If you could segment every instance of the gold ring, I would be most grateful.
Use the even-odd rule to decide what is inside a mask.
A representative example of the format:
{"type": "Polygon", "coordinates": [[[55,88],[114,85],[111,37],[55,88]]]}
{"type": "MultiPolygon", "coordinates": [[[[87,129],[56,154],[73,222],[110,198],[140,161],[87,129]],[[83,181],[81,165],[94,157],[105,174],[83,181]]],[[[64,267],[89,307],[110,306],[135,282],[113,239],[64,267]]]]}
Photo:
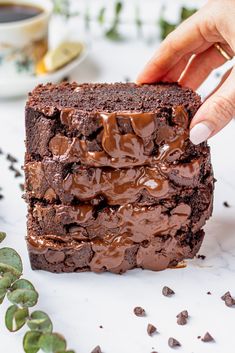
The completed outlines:
{"type": "Polygon", "coordinates": [[[215,43],[214,46],[224,58],[228,61],[233,59],[233,55],[232,57],[227,51],[223,49],[219,43],[215,43]]]}

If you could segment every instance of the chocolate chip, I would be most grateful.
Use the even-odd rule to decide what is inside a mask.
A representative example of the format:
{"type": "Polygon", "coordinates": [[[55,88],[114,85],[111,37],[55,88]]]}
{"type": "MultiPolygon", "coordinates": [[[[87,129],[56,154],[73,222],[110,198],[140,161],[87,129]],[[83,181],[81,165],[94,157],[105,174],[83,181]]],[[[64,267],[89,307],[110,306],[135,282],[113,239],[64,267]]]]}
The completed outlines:
{"type": "Polygon", "coordinates": [[[149,336],[152,336],[157,330],[155,326],[151,324],[148,324],[147,328],[147,332],[149,336]]]}
{"type": "Polygon", "coordinates": [[[207,259],[206,258],[206,256],[204,255],[197,255],[197,258],[203,260],[207,259]]]}
{"type": "Polygon", "coordinates": [[[171,336],[168,340],[168,343],[169,347],[174,348],[181,346],[180,342],[174,338],[172,337],[171,336]]]}
{"type": "Polygon", "coordinates": [[[162,294],[167,297],[174,295],[175,293],[172,289],[166,286],[164,286],[162,290],[162,294]]]}
{"type": "Polygon", "coordinates": [[[91,352],[92,353],[102,353],[100,346],[98,346],[94,348],[91,352]]]}
{"type": "Polygon", "coordinates": [[[146,315],[146,314],[145,310],[141,307],[135,307],[134,310],[134,314],[139,317],[142,317],[146,315]]]}
{"type": "Polygon", "coordinates": [[[187,319],[189,315],[188,316],[188,312],[189,311],[185,310],[181,312],[176,316],[177,318],[177,324],[180,325],[186,325],[187,323],[187,319]]]}
{"type": "Polygon", "coordinates": [[[12,163],[17,163],[18,161],[15,157],[10,154],[7,154],[6,159],[12,163]]]}
{"type": "Polygon", "coordinates": [[[235,300],[231,295],[229,291],[227,292],[220,298],[225,302],[226,306],[231,307],[235,305],[235,300]]]}
{"type": "Polygon", "coordinates": [[[197,339],[201,339],[201,336],[197,336],[197,339]]]}
{"type": "Polygon", "coordinates": [[[231,207],[226,200],[224,203],[223,201],[223,205],[227,208],[230,208],[231,207]]]}
{"type": "Polygon", "coordinates": [[[212,294],[209,290],[207,293],[207,295],[211,295],[212,294]]]}
{"type": "Polygon", "coordinates": [[[214,341],[214,339],[210,334],[208,331],[204,336],[204,337],[201,338],[201,341],[205,342],[209,342],[214,341]]]}
{"type": "Polygon", "coordinates": [[[101,329],[103,329],[103,326],[101,325],[98,327],[101,329]]]}
{"type": "Polygon", "coordinates": [[[186,310],[185,310],[181,312],[176,316],[177,318],[181,316],[187,318],[189,317],[188,311],[186,310]]]}
{"type": "Polygon", "coordinates": [[[19,184],[19,186],[22,192],[23,190],[24,192],[24,184],[19,184]]]}

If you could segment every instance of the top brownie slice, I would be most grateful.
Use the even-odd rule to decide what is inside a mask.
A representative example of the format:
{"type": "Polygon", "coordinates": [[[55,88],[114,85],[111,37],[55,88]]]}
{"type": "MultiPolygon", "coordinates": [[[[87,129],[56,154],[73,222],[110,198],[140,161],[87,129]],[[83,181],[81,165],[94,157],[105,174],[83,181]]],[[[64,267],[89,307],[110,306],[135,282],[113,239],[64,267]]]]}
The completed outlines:
{"type": "Polygon", "coordinates": [[[154,165],[160,162],[172,162],[200,155],[200,148],[193,146],[188,140],[188,130],[191,119],[201,104],[200,97],[190,89],[183,88],[176,84],[161,83],[153,85],[146,85],[138,86],[133,83],[99,84],[72,84],[65,83],[58,85],[39,85],[30,96],[26,108],[26,161],[41,160],[46,157],[51,157],[64,163],[72,163],[76,162],[93,167],[107,167],[122,168],[143,165],[154,165]]]}

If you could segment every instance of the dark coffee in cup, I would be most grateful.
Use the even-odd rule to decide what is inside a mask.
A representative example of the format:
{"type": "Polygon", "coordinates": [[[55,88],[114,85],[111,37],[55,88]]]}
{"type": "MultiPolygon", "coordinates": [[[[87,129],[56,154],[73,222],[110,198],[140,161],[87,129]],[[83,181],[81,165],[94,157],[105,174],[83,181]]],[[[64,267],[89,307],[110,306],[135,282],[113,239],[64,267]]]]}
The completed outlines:
{"type": "Polygon", "coordinates": [[[4,23],[15,22],[26,20],[34,17],[40,15],[43,11],[43,9],[39,7],[33,5],[19,4],[8,2],[4,3],[0,3],[0,23],[4,23]]]}

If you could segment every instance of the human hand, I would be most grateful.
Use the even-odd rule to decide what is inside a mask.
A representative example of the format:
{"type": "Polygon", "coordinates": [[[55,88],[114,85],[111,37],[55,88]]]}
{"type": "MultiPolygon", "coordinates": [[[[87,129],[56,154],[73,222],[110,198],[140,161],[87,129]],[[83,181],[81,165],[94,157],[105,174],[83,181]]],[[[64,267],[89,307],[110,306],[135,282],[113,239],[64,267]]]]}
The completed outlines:
{"type": "MultiPolygon", "coordinates": [[[[173,82],[178,81],[182,86],[186,86],[196,90],[214,69],[222,65],[228,60],[234,56],[235,50],[235,0],[209,0],[207,4],[196,13],[183,23],[164,40],[155,54],[138,77],[137,83],[153,83],[158,81],[173,82]],[[219,43],[219,48],[215,48],[216,43],[219,43]]],[[[229,123],[235,114],[235,69],[234,67],[225,74],[220,83],[200,108],[192,120],[190,128],[190,139],[194,144],[198,144],[213,136],[229,123]]]]}

